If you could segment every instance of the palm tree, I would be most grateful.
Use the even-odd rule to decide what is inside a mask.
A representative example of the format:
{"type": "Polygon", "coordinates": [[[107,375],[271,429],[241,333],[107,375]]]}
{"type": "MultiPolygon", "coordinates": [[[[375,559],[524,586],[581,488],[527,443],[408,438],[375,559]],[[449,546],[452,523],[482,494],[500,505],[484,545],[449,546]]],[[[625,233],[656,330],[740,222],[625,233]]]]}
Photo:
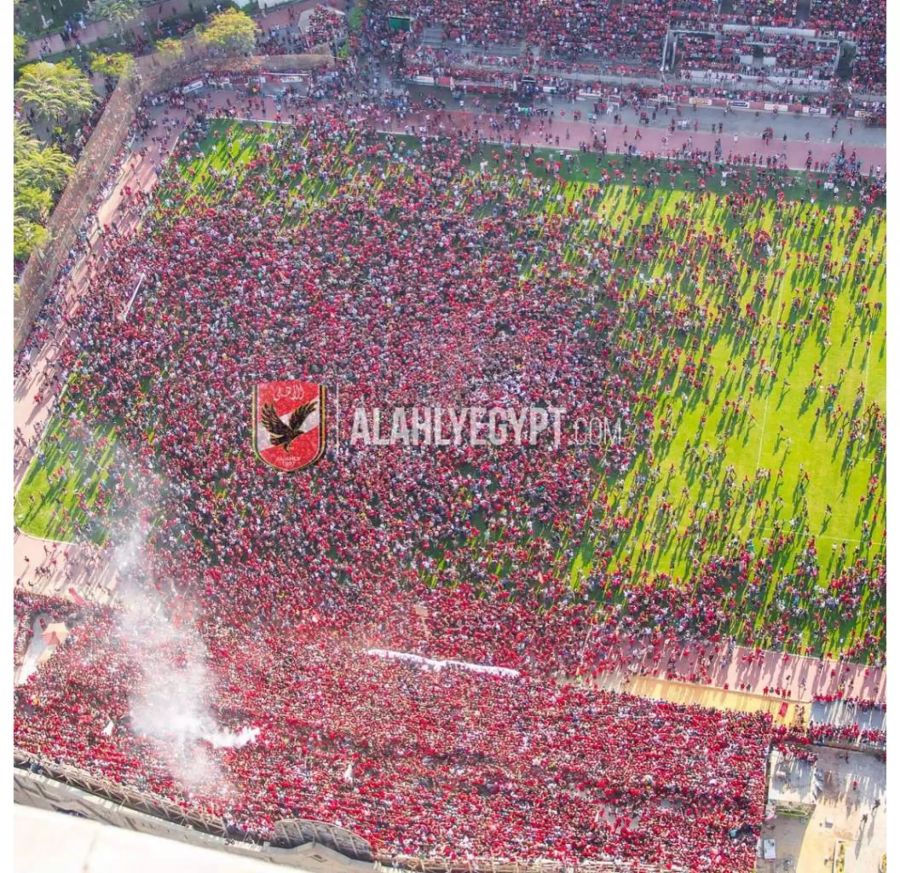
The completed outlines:
{"type": "Polygon", "coordinates": [[[73,170],[74,165],[72,159],[55,146],[44,146],[36,139],[22,122],[16,122],[14,128],[14,256],[18,259],[25,258],[36,248],[44,244],[49,234],[43,226],[51,211],[56,193],[62,189],[73,170]]]}
{"type": "Polygon", "coordinates": [[[45,222],[49,216],[53,203],[53,198],[50,190],[44,190],[31,186],[19,186],[15,192],[14,199],[14,215],[36,222],[45,222]]]}
{"type": "Polygon", "coordinates": [[[32,136],[23,122],[16,122],[14,129],[14,184],[17,191],[21,188],[30,187],[49,191],[54,194],[63,188],[74,169],[74,163],[71,157],[55,146],[44,146],[32,136]]]}
{"type": "Polygon", "coordinates": [[[67,59],[58,63],[38,62],[23,67],[14,91],[16,99],[23,108],[33,111],[36,116],[49,122],[59,122],[65,115],[74,119],[88,112],[97,98],[89,79],[72,61],[67,59]]]}
{"type": "Polygon", "coordinates": [[[138,0],[93,0],[88,5],[88,16],[95,21],[108,20],[111,24],[115,33],[120,36],[126,26],[137,17],[140,7],[138,0]]]}
{"type": "Polygon", "coordinates": [[[49,233],[44,227],[16,212],[14,216],[14,258],[18,260],[24,260],[36,249],[44,245],[49,237],[49,233]]]}

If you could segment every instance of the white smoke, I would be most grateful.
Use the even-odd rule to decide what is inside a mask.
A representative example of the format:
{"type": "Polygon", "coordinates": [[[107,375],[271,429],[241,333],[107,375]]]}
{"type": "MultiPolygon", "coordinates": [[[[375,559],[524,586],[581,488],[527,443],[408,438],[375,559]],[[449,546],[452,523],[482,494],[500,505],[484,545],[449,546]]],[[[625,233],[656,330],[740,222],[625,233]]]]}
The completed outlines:
{"type": "Polygon", "coordinates": [[[129,695],[131,731],[151,739],[172,775],[190,790],[221,795],[230,793],[219,765],[210,748],[239,748],[256,739],[260,728],[247,726],[236,732],[225,729],[218,723],[212,711],[213,683],[207,666],[208,653],[202,638],[191,621],[173,622],[156,587],[144,553],[144,536],[137,525],[115,551],[114,560],[118,576],[117,599],[122,607],[118,630],[123,648],[140,668],[140,679],[129,695]]]}
{"type": "Polygon", "coordinates": [[[216,732],[212,734],[205,734],[201,737],[216,748],[240,748],[256,739],[260,732],[259,727],[246,727],[237,732],[222,730],[216,732]]]}

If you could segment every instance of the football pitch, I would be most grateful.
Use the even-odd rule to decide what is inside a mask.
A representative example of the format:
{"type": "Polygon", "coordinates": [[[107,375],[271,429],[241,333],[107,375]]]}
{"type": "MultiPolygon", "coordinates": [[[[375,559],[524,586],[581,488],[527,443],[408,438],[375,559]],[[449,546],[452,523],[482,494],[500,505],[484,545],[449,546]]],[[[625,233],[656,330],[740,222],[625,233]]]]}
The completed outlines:
{"type": "MultiPolygon", "coordinates": [[[[547,149],[524,153],[487,146],[472,154],[469,172],[480,175],[489,193],[502,184],[533,192],[533,209],[545,213],[547,232],[566,233],[573,261],[595,261],[596,288],[584,308],[617,306],[624,312],[607,344],[645,363],[640,405],[622,426],[622,439],[636,441],[639,427],[649,426],[651,438],[628,470],[612,471],[588,516],[557,539],[557,562],[547,570],[606,601],[617,602],[628,594],[653,600],[676,587],[688,598],[713,582],[699,570],[721,560],[730,566],[767,556],[763,572],[733,587],[728,614],[717,618],[721,630],[764,646],[865,656],[883,653],[884,587],[855,586],[853,602],[830,604],[826,617],[815,607],[857,572],[876,576],[885,559],[885,434],[886,330],[885,222],[882,210],[859,211],[855,203],[810,202],[815,194],[800,175],[790,176],[782,194],[759,195],[776,176],[754,173],[709,184],[691,170],[660,166],[653,185],[647,185],[647,163],[547,149]],[[775,209],[775,196],[787,197],[790,209],[775,209]]],[[[23,532],[48,539],[101,541],[117,421],[82,415],[77,401],[64,397],[16,496],[15,521],[23,532]]],[[[295,173],[279,147],[285,132],[271,126],[213,122],[197,153],[167,171],[189,181],[194,197],[210,202],[231,196],[227,181],[243,179],[267,155],[270,187],[261,186],[261,205],[275,201],[278,186],[290,186],[283,222],[314,229],[316,209],[349,185],[365,160],[355,139],[348,141],[340,174],[295,173]]],[[[170,193],[165,176],[148,219],[150,228],[192,206],[170,193]]],[[[407,137],[391,139],[395,158],[420,145],[407,137]]],[[[401,159],[384,176],[403,171],[401,159]]],[[[713,584],[728,585],[725,571],[713,584]]]]}

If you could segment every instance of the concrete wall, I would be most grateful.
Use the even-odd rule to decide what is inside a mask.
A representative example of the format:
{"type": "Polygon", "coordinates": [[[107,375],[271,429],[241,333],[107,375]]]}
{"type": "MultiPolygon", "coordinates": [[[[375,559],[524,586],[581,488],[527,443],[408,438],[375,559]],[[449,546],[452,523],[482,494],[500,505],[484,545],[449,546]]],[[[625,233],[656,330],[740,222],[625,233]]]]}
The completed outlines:
{"type": "MultiPolygon", "coordinates": [[[[14,803],[53,814],[34,817],[16,806],[16,821],[24,830],[17,834],[16,843],[37,843],[45,866],[31,868],[37,873],[52,869],[63,869],[57,862],[70,857],[69,845],[63,852],[60,832],[74,816],[92,823],[96,836],[118,859],[119,867],[96,866],[98,872],[129,870],[141,873],[146,868],[137,861],[147,858],[167,857],[178,862],[170,865],[148,865],[147,871],[208,869],[213,873],[258,873],[264,864],[277,864],[314,873],[372,873],[374,865],[352,860],[320,844],[312,843],[292,849],[278,849],[267,844],[253,845],[210,835],[125,806],[27,770],[16,768],[14,772],[14,803]],[[214,866],[206,868],[209,854],[215,860],[214,866]],[[130,832],[134,839],[122,838],[123,832],[130,832]],[[111,835],[105,831],[106,826],[119,832],[111,835]],[[58,853],[48,849],[48,845],[60,847],[58,853]],[[173,849],[173,844],[180,844],[179,849],[173,849]]],[[[76,857],[81,845],[81,834],[72,834],[76,857]]],[[[16,873],[28,873],[27,869],[16,864],[16,873]]],[[[74,869],[95,870],[91,865],[74,869]]]]}

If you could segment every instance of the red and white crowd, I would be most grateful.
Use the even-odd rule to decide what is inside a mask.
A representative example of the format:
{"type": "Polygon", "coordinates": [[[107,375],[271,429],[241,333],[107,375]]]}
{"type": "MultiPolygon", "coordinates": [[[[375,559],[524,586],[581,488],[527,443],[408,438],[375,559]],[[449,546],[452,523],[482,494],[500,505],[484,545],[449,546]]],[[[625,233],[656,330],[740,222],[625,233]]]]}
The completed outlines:
{"type": "MultiPolygon", "coordinates": [[[[159,598],[172,632],[144,644],[126,609],[75,608],[17,593],[20,654],[34,609],[65,614],[72,636],[15,694],[16,746],[220,816],[238,830],[266,839],[278,818],[309,817],[353,829],[383,851],[427,857],[627,858],[699,870],[751,871],[765,794],[765,761],[772,734],[769,718],[656,703],[558,680],[630,664],[623,638],[662,650],[664,642],[720,641],[734,612],[763,605],[773,562],[796,551],[802,528],[777,530],[765,555],[723,535],[730,512],[763,504],[756,483],[738,483],[727,509],[698,509],[690,530],[696,583],[603,569],[629,527],[650,521],[647,506],[613,487],[646,443],[655,421],[645,378],[677,367],[680,351],[659,342],[696,322],[732,318],[748,332],[760,315],[742,303],[737,277],[767,241],[751,239],[739,254],[697,216],[645,216],[643,225],[603,226],[574,254],[570,230],[610,178],[552,212],[534,208],[558,182],[558,166],[524,174],[519,157],[498,148],[492,172],[476,142],[458,134],[412,146],[372,134],[349,111],[325,104],[298,112],[248,163],[237,159],[198,182],[190,170],[166,173],[147,232],[111,240],[62,342],[59,358],[69,385],[62,411],[89,443],[102,422],[116,422],[116,454],[101,502],[112,544],[146,536],[136,577],[159,598]],[[340,391],[340,407],[563,407],[569,419],[620,421],[625,439],[602,447],[580,444],[566,427],[558,444],[387,448],[349,443],[350,415],[332,422],[326,456],[319,466],[289,478],[259,462],[251,449],[250,396],[258,382],[301,377],[340,391]],[[199,662],[208,674],[206,703],[218,730],[259,729],[255,740],[235,749],[143,732],[133,715],[153,671],[189,688],[199,662]],[[685,271],[704,258],[706,281],[721,283],[721,312],[705,314],[660,286],[637,297],[628,279],[665,249],[685,271]],[[367,654],[372,647],[504,667],[520,674],[497,676],[450,667],[436,671],[367,654]],[[596,572],[576,591],[563,572],[587,535],[602,534],[596,572]],[[180,776],[171,761],[202,747],[215,773],[180,776]],[[139,280],[142,293],[122,315],[139,280]]],[[[776,590],[785,607],[764,629],[771,643],[798,648],[797,621],[829,622],[857,615],[865,589],[872,621],[858,651],[878,650],[885,568],[860,545],[823,590],[814,546],[807,546],[776,590]]],[[[849,464],[884,434],[876,409],[832,412],[861,438],[846,448],[849,464]]],[[[636,161],[614,172],[637,191],[662,183],[662,172],[636,161]]],[[[737,221],[760,206],[750,175],[727,200],[737,221]]],[[[778,199],[773,207],[782,226],[812,222],[812,206],[778,199]]],[[[796,304],[799,339],[829,316],[809,299],[796,304]]],[[[60,317],[51,299],[24,354],[47,337],[60,317]]],[[[195,154],[206,124],[183,134],[173,166],[195,154]]],[[[686,379],[703,388],[703,349],[687,349],[686,379]]],[[[503,26],[486,8],[464,25],[489,35],[503,26]]],[[[829,262],[798,266],[797,281],[837,268],[829,262]]],[[[706,448],[694,461],[699,474],[711,475],[718,461],[706,448]]],[[[865,278],[871,266],[863,258],[843,266],[865,278]]],[[[860,206],[854,236],[870,232],[860,206]]],[[[711,181],[721,171],[698,157],[711,181]]],[[[861,296],[860,322],[873,312],[861,296]]]]}
{"type": "Polygon", "coordinates": [[[847,94],[838,63],[842,52],[848,53],[852,91],[864,94],[884,94],[885,87],[886,0],[830,0],[812,3],[802,16],[796,0],[752,0],[735,4],[728,14],[719,12],[720,4],[697,0],[580,0],[546,4],[504,0],[455,0],[438,4],[416,0],[389,0],[373,5],[372,24],[382,43],[391,45],[408,75],[447,75],[470,78],[477,69],[492,70],[494,81],[551,74],[587,88],[590,74],[659,78],[660,68],[685,76],[698,72],[722,76],[721,95],[744,100],[752,90],[763,92],[765,101],[839,107],[847,103],[847,94]],[[442,61],[429,65],[429,51],[437,46],[444,52],[456,50],[462,62],[456,65],[442,61]],[[410,15],[410,33],[388,28],[389,16],[410,15]],[[783,102],[776,92],[788,94],[783,102]]]}

